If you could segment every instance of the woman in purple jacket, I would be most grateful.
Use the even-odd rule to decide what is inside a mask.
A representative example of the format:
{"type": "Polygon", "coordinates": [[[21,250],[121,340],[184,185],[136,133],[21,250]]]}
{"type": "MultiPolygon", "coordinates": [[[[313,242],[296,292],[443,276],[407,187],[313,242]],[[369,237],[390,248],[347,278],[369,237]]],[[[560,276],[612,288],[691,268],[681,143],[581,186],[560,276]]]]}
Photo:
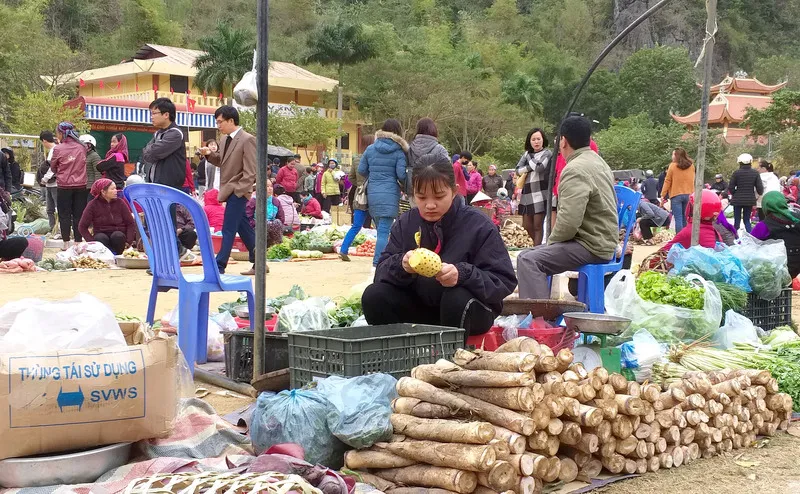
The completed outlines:
{"type": "Polygon", "coordinates": [[[415,323],[439,325],[466,329],[468,335],[482,334],[489,330],[502,309],[503,301],[516,288],[517,280],[508,253],[497,229],[488,217],[476,209],[466,206],[457,192],[453,167],[446,159],[415,171],[413,177],[413,190],[417,207],[403,214],[392,227],[389,242],[378,262],[374,283],[367,288],[361,298],[365,317],[370,324],[415,323]],[[418,247],[414,236],[420,232],[420,246],[438,253],[442,261],[441,271],[432,279],[418,275],[409,264],[410,252],[418,247]]]}

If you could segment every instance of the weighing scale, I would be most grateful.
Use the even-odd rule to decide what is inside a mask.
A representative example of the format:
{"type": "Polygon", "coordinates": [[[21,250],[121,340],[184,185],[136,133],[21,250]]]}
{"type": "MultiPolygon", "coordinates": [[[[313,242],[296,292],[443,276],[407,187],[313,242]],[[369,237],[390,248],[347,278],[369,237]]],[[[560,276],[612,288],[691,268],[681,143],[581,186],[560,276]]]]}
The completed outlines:
{"type": "Polygon", "coordinates": [[[568,329],[583,335],[584,342],[591,336],[596,342],[579,345],[572,349],[574,356],[574,361],[582,363],[585,369],[589,371],[601,366],[613,373],[621,373],[621,352],[619,348],[607,344],[608,336],[618,335],[625,331],[631,323],[630,319],[610,315],[581,312],[563,313],[564,321],[568,329]]]}

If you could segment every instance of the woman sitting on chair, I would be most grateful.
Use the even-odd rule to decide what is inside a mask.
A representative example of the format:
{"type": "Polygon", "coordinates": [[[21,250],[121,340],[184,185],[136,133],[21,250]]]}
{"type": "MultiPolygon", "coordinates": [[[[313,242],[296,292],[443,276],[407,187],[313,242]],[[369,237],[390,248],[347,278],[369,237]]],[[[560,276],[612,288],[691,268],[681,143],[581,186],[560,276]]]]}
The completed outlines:
{"type": "MultiPolygon", "coordinates": [[[[718,223],[718,219],[721,209],[721,202],[719,196],[714,192],[710,190],[703,190],[702,195],[700,232],[699,235],[699,245],[703,247],[714,248],[718,241],[723,242],[723,237],[719,229],[726,230],[723,226],[718,223]]],[[[691,247],[692,225],[694,201],[694,195],[690,195],[686,211],[686,227],[676,234],[674,238],[659,250],[668,252],[674,244],[678,243],[687,249],[691,247]]]]}
{"type": "Polygon", "coordinates": [[[107,247],[116,255],[120,255],[128,245],[132,245],[135,240],[136,228],[132,214],[126,202],[117,198],[117,189],[115,184],[111,179],[102,178],[93,183],[90,194],[94,197],[87,205],[80,220],[79,229],[84,240],[100,242],[107,247]]]}

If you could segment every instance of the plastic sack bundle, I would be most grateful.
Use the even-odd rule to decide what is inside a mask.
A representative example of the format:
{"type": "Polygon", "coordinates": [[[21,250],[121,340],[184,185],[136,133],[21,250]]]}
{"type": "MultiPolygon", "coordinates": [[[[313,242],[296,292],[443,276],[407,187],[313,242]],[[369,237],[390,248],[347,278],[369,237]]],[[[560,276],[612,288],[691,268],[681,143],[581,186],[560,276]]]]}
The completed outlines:
{"type": "Polygon", "coordinates": [[[667,348],[666,344],[659,343],[646,329],[640,329],[634,333],[632,341],[623,343],[621,347],[621,359],[623,368],[627,368],[632,370],[636,378],[637,382],[643,382],[651,378],[652,367],[654,363],[659,361],[666,354],[667,348]]]}
{"type": "Polygon", "coordinates": [[[632,322],[630,328],[615,340],[615,344],[630,340],[638,329],[647,329],[656,340],[664,343],[691,342],[714,334],[719,327],[722,316],[722,305],[719,292],[715,285],[696,275],[687,275],[686,280],[700,282],[705,289],[703,310],[694,310],[646,301],[637,294],[634,276],[630,270],[621,270],[610,281],[605,292],[605,306],[608,314],[630,318],[632,322]]]}
{"type": "Polygon", "coordinates": [[[697,246],[686,249],[680,244],[675,244],[669,251],[667,261],[674,266],[669,275],[683,275],[696,274],[708,281],[728,283],[739,288],[747,293],[751,292],[749,276],[742,263],[727,247],[713,249],[697,246]]]}
{"type": "Polygon", "coordinates": [[[103,348],[119,346],[126,346],[126,341],[113,312],[109,306],[91,295],[80,293],[75,298],[59,301],[46,301],[38,299],[25,299],[7,304],[0,309],[0,345],[4,352],[49,351],[88,348],[103,348]]]}
{"type": "Polygon", "coordinates": [[[762,345],[756,329],[751,320],[744,316],[737,313],[733,310],[728,310],[725,315],[725,325],[720,328],[716,335],[716,341],[718,346],[723,349],[728,349],[733,348],[735,343],[747,343],[757,347],[762,345]]]}
{"type": "Polygon", "coordinates": [[[333,435],[328,426],[328,413],[334,407],[323,394],[317,390],[295,390],[283,391],[276,395],[266,393],[259,396],[252,416],[250,433],[255,451],[258,455],[277,443],[296,443],[303,447],[306,461],[313,464],[320,464],[336,470],[343,466],[343,456],[346,446],[333,435]]]}
{"type": "Polygon", "coordinates": [[[333,406],[327,417],[329,427],[333,435],[349,446],[357,449],[368,448],[377,442],[389,440],[393,430],[390,419],[392,413],[391,402],[397,395],[396,388],[397,380],[389,374],[378,373],[352,378],[332,376],[317,382],[317,388],[330,402],[333,406]]]}
{"type": "Polygon", "coordinates": [[[760,298],[768,301],[773,300],[779,296],[784,287],[789,286],[792,281],[788,271],[787,261],[787,255],[784,242],[780,240],[774,240],[762,241],[748,234],[743,234],[740,244],[732,246],[729,251],[740,260],[750,276],[750,286],[755,294],[760,298]]]}
{"type": "Polygon", "coordinates": [[[299,300],[285,306],[280,310],[278,320],[277,331],[282,332],[288,332],[305,331],[327,329],[331,327],[331,323],[327,313],[327,309],[328,299],[320,297],[314,297],[304,300],[299,300]]]}
{"type": "Polygon", "coordinates": [[[55,255],[57,260],[69,262],[76,258],[86,256],[104,262],[110,266],[114,266],[116,262],[115,256],[112,251],[99,242],[82,242],[71,247],[65,251],[59,252],[55,255]]]}

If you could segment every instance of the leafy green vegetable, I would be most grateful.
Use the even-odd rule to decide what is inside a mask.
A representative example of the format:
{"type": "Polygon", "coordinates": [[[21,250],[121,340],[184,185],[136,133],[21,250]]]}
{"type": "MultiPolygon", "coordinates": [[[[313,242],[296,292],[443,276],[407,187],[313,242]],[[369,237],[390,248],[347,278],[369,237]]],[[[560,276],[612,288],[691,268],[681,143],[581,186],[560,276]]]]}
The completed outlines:
{"type": "Polygon", "coordinates": [[[366,234],[362,233],[358,233],[351,244],[356,247],[363,244],[365,242],[366,242],[367,238],[366,234]]]}
{"type": "Polygon", "coordinates": [[[304,300],[308,298],[302,287],[297,285],[293,285],[288,294],[266,300],[267,306],[272,307],[275,311],[279,311],[286,305],[298,300],[304,300]]]}
{"type": "Polygon", "coordinates": [[[679,276],[670,277],[653,271],[648,271],[640,276],[636,281],[636,291],[644,299],[657,303],[697,310],[702,310],[704,306],[704,300],[705,288],[701,286],[696,286],[679,276]]]}
{"type": "Polygon", "coordinates": [[[277,244],[269,248],[267,252],[267,259],[275,260],[280,259],[286,259],[291,258],[291,248],[283,244],[277,244]]]}
{"type": "Polygon", "coordinates": [[[722,303],[722,312],[725,313],[731,309],[737,312],[741,312],[747,305],[748,297],[747,293],[735,286],[727,283],[717,282],[715,284],[719,291],[722,303]]]}

